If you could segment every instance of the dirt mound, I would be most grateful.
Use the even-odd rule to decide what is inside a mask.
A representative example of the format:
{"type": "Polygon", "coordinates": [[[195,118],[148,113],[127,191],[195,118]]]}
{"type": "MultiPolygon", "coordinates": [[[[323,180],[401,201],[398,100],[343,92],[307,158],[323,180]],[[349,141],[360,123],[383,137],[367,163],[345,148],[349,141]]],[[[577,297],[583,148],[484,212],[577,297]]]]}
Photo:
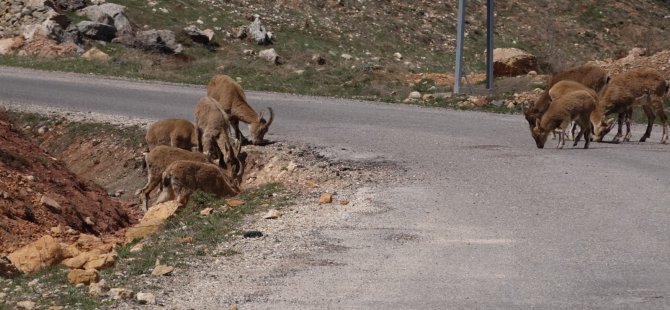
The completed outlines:
{"type": "Polygon", "coordinates": [[[15,125],[12,125],[4,113],[0,112],[0,228],[0,254],[8,254],[18,247],[36,239],[45,234],[52,234],[65,240],[70,237],[75,237],[81,232],[96,234],[112,233],[130,225],[133,221],[131,215],[121,203],[111,199],[103,189],[89,181],[83,180],[67,169],[65,164],[48,153],[22,134],[15,125]]]}

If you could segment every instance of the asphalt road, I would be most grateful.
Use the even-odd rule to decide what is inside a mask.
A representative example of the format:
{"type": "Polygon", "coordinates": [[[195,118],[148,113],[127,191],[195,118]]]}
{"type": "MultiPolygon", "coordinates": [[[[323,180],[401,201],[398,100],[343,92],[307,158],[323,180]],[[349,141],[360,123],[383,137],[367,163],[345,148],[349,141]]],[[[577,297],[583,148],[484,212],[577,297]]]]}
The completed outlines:
{"type": "MultiPolygon", "coordinates": [[[[660,130],[655,127],[649,142],[620,144],[592,143],[592,149],[536,149],[523,116],[467,112],[267,93],[247,92],[248,99],[256,110],[272,105],[277,116],[268,136],[270,140],[297,141],[324,147],[324,152],[345,159],[394,161],[409,169],[406,182],[377,190],[373,201],[385,211],[357,217],[345,227],[332,227],[322,233],[349,249],[322,254],[336,264],[311,268],[276,281],[268,300],[246,305],[250,308],[289,309],[670,309],[670,204],[668,167],[670,146],[659,144],[660,130]]],[[[194,104],[206,91],[201,87],[121,81],[82,76],[0,68],[0,102],[53,106],[140,118],[191,117],[194,104]]],[[[643,128],[635,127],[634,137],[640,137],[643,128]]]]}

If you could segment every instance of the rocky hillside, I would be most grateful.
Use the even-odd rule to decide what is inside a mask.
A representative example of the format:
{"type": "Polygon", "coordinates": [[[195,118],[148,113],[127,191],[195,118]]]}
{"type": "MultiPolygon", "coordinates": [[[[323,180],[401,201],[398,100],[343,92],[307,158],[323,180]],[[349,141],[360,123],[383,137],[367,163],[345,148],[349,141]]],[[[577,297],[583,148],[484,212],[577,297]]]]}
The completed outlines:
{"type": "MultiPolygon", "coordinates": [[[[0,48],[0,64],[205,84],[214,73],[225,73],[239,78],[249,89],[402,101],[412,91],[421,91],[436,85],[435,92],[449,91],[450,85],[438,85],[430,78],[416,80],[416,74],[449,73],[453,71],[457,1],[343,0],[283,0],[270,2],[258,0],[179,0],[141,1],[119,0],[108,3],[103,0],[1,0],[4,10],[0,17],[0,48]],[[65,57],[55,61],[11,55],[35,55],[65,57]],[[97,61],[82,60],[80,56],[97,61]]],[[[649,55],[670,48],[666,21],[670,14],[670,3],[657,0],[513,1],[496,1],[496,47],[517,47],[536,56],[540,73],[556,70],[588,61],[623,58],[634,47],[645,48],[649,55]]],[[[468,1],[466,24],[465,70],[469,73],[483,72],[486,33],[485,0],[468,1]]]]}

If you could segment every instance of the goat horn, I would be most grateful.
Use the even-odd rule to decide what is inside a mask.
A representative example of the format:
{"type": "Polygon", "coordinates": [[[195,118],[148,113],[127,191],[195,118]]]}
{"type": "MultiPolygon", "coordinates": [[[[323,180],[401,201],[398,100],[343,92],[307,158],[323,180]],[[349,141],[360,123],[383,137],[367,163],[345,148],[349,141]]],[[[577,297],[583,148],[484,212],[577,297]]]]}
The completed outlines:
{"type": "Polygon", "coordinates": [[[267,126],[268,128],[271,124],[273,120],[273,112],[272,108],[268,107],[267,109],[268,109],[270,114],[269,119],[267,122],[267,126]]]}

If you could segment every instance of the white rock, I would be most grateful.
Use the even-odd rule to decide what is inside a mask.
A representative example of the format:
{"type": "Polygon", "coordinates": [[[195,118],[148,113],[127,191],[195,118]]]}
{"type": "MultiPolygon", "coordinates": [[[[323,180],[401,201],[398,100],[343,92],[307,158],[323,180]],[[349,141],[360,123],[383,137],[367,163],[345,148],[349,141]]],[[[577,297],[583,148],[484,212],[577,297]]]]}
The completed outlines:
{"type": "Polygon", "coordinates": [[[354,57],[352,55],[348,54],[342,54],[341,57],[346,60],[350,60],[354,57]]]}
{"type": "Polygon", "coordinates": [[[21,309],[30,310],[34,309],[36,307],[36,303],[31,301],[20,301],[22,302],[17,302],[16,305],[17,309],[21,309]]]}
{"type": "Polygon", "coordinates": [[[136,298],[140,304],[149,304],[153,305],[156,304],[156,298],[153,294],[149,293],[145,293],[139,292],[136,294],[136,298]]]}
{"type": "Polygon", "coordinates": [[[403,57],[401,53],[397,52],[392,55],[398,60],[402,59],[403,57]]]}
{"type": "Polygon", "coordinates": [[[421,93],[417,91],[414,91],[410,93],[408,98],[411,99],[420,99],[422,98],[422,94],[421,93]]]}

